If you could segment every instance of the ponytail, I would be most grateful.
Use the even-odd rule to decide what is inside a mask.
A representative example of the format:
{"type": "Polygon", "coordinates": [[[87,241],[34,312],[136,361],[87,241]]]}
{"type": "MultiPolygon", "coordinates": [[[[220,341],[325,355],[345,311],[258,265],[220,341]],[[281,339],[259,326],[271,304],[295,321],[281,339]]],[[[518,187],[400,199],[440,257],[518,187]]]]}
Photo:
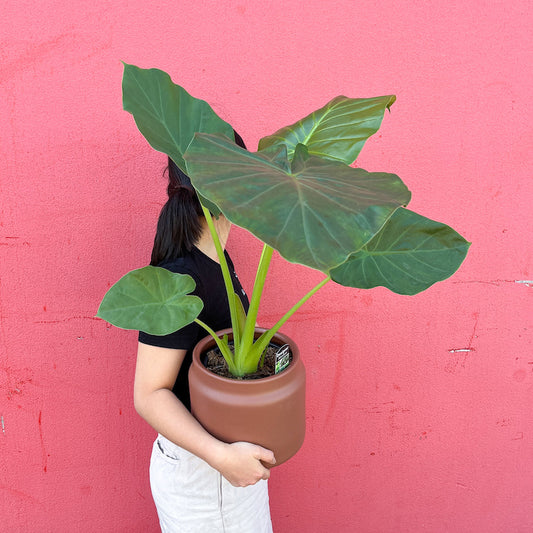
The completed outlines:
{"type": "Polygon", "coordinates": [[[167,170],[169,181],[167,189],[168,198],[159,215],[150,264],[155,266],[182,256],[189,252],[201,236],[202,226],[200,219],[202,212],[201,206],[195,191],[190,183],[189,177],[181,171],[169,157],[167,170]]]}
{"type": "MultiPolygon", "coordinates": [[[[157,266],[165,262],[181,257],[191,250],[198,241],[202,233],[203,227],[201,220],[203,213],[201,205],[195,190],[192,185],[190,179],[169,157],[167,170],[169,182],[167,187],[168,199],[163,207],[159,216],[151,257],[150,265],[157,266]]],[[[236,144],[246,149],[244,142],[238,133],[234,132],[236,144]]]]}

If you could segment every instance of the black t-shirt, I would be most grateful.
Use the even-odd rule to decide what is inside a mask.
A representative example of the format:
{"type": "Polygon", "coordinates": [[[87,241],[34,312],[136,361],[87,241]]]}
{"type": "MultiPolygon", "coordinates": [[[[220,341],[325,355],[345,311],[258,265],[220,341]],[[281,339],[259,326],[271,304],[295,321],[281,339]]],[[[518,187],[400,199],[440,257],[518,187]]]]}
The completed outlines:
{"type": "MultiPolygon", "coordinates": [[[[227,296],[221,268],[219,264],[206,255],[194,246],[190,253],[172,261],[158,265],[174,273],[189,274],[194,280],[197,286],[192,294],[202,298],[204,306],[198,318],[209,326],[215,331],[231,327],[231,321],[227,296]]],[[[208,334],[201,326],[194,322],[173,333],[163,336],[152,335],[139,331],[139,341],[145,344],[166,348],[183,349],[187,351],[172,391],[190,411],[190,401],[188,375],[189,368],[192,362],[192,352],[195,345],[208,334]]],[[[235,292],[240,298],[247,312],[249,305],[248,299],[236,275],[233,264],[227,252],[225,252],[226,258],[231,275],[235,292]]]]}

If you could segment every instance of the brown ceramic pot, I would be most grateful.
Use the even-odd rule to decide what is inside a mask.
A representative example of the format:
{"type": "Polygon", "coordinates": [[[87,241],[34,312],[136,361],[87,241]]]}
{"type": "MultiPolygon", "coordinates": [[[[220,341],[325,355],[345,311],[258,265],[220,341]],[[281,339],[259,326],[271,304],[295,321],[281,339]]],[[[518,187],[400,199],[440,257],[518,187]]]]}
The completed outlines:
{"type": "MultiPolygon", "coordinates": [[[[201,355],[215,346],[215,341],[209,336],[200,341],[193,351],[193,360],[189,372],[189,379],[192,413],[208,432],[217,438],[228,443],[243,441],[255,443],[273,451],[276,458],[276,465],[283,463],[295,454],[303,444],[305,433],[305,369],[301,360],[297,345],[285,335],[279,333],[274,336],[272,343],[279,345],[289,344],[292,354],[292,360],[289,366],[279,374],[265,378],[250,380],[231,379],[219,376],[206,369],[201,360],[201,355]]],[[[220,336],[227,334],[232,339],[232,331],[228,329],[216,333],[220,336]]],[[[266,330],[256,327],[255,334],[256,338],[266,330]]]]}

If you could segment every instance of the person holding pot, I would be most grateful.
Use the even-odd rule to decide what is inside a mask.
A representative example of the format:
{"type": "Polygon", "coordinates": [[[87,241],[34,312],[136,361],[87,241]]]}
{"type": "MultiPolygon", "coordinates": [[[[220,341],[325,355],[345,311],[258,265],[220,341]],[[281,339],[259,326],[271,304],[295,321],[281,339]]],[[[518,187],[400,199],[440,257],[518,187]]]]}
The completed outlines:
{"type": "MultiPolygon", "coordinates": [[[[155,336],[140,331],[134,386],[134,403],[136,411],[159,433],[153,447],[150,465],[150,484],[162,532],[212,532],[259,533],[272,531],[267,484],[270,472],[262,463],[275,464],[273,452],[255,444],[240,442],[229,444],[220,441],[207,433],[191,414],[188,381],[188,372],[192,359],[192,350],[206,332],[195,322],[169,335],[155,336]]],[[[199,318],[216,331],[231,327],[229,307],[222,274],[215,247],[195,191],[188,177],[169,158],[168,175],[168,199],[160,214],[150,264],[192,277],[196,283],[194,294],[202,299],[204,306],[199,318]]],[[[235,290],[247,311],[249,304],[248,299],[235,273],[233,263],[225,251],[235,290]]],[[[231,223],[221,215],[215,223],[222,244],[226,244],[231,223]]],[[[236,143],[245,148],[242,138],[235,132],[236,143]]]]}

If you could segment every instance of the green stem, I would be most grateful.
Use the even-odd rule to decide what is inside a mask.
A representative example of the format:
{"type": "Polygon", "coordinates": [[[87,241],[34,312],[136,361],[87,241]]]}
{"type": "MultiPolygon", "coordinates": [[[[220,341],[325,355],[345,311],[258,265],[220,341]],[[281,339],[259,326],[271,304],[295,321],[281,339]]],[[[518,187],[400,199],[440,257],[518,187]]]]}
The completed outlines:
{"type": "Polygon", "coordinates": [[[231,320],[234,332],[234,342],[235,346],[240,346],[240,337],[238,327],[235,327],[238,322],[238,317],[234,294],[234,289],[229,268],[227,264],[226,258],[212,218],[209,210],[202,205],[202,209],[215,245],[217,255],[219,259],[228,298],[231,320]]]}
{"type": "Polygon", "coordinates": [[[193,320],[202,327],[212,336],[216,343],[228,366],[228,368],[232,374],[237,375],[237,368],[234,360],[233,355],[227,344],[224,340],[217,336],[216,332],[200,319],[197,318],[193,320]]]}
{"type": "Polygon", "coordinates": [[[255,326],[257,321],[257,317],[262,294],[269,266],[273,253],[273,248],[264,244],[256,275],[251,299],[249,309],[246,320],[241,344],[236,347],[236,353],[235,357],[237,366],[241,365],[246,356],[248,351],[253,343],[255,326]]]}
{"type": "MultiPolygon", "coordinates": [[[[202,321],[197,318],[193,320],[195,322],[205,329],[214,339],[216,341],[220,341],[220,339],[217,335],[215,331],[202,321]]],[[[217,343],[218,346],[218,342],[217,343]]]]}
{"type": "Polygon", "coordinates": [[[261,355],[266,348],[273,337],[291,316],[312,296],[329,281],[332,279],[328,276],[318,284],[302,298],[286,313],[281,318],[276,324],[262,335],[256,342],[254,346],[254,350],[260,351],[261,355]]]}

